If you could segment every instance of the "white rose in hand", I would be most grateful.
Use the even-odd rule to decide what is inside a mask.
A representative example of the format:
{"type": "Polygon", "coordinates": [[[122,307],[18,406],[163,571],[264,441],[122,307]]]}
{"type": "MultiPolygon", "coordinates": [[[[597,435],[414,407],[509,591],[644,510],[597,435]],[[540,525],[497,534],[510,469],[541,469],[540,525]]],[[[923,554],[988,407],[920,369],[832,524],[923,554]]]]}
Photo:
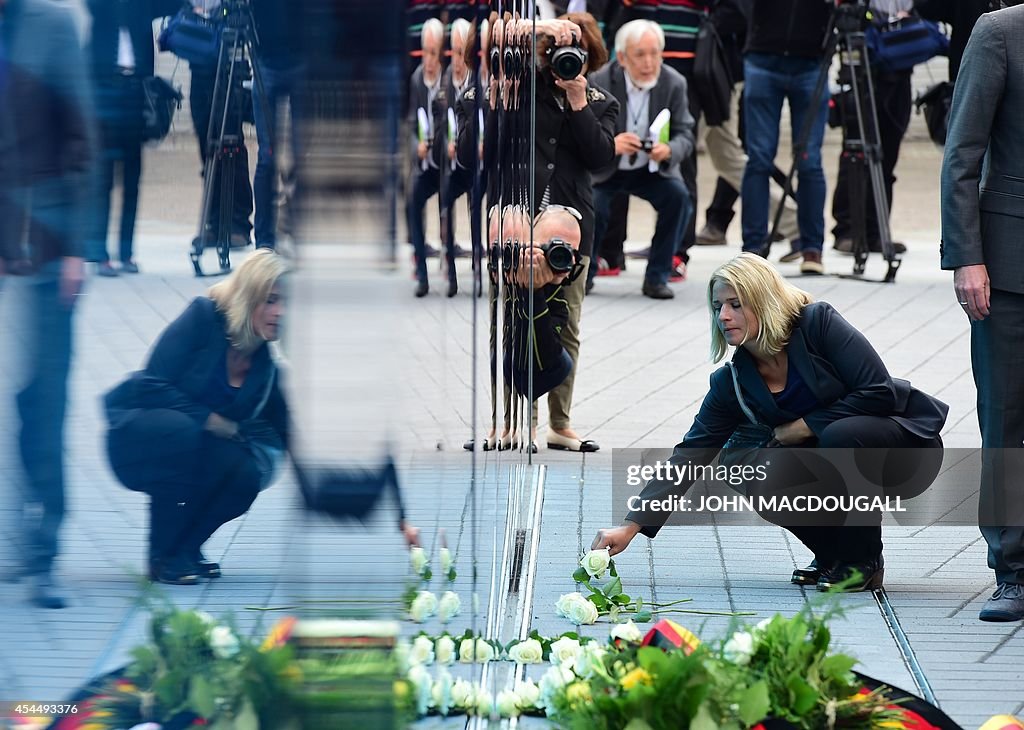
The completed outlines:
{"type": "Polygon", "coordinates": [[[581,646],[578,640],[563,637],[552,643],[550,649],[550,663],[556,666],[563,666],[571,667],[581,650],[581,646]]]}
{"type": "Polygon", "coordinates": [[[423,575],[428,565],[428,559],[425,550],[419,547],[412,547],[410,550],[410,564],[414,572],[418,575],[423,575]]]}
{"type": "Polygon", "coordinates": [[[731,638],[727,641],[723,649],[723,656],[728,660],[738,665],[743,666],[748,665],[754,652],[754,643],[752,635],[747,632],[735,632],[731,638]]]}
{"type": "Polygon", "coordinates": [[[217,658],[225,659],[230,658],[238,654],[240,647],[239,640],[229,628],[225,626],[217,626],[210,630],[209,643],[212,651],[217,658]]]}
{"type": "Polygon", "coordinates": [[[610,632],[611,639],[620,639],[624,641],[635,643],[641,643],[643,640],[643,634],[631,619],[624,623],[615,625],[610,632]]]}
{"type": "Polygon", "coordinates": [[[517,717],[520,713],[519,703],[517,694],[512,690],[503,690],[498,694],[496,702],[498,714],[504,718],[517,717]]]}
{"type": "Polygon", "coordinates": [[[439,603],[438,610],[439,617],[442,624],[446,624],[453,618],[458,615],[461,609],[461,602],[458,595],[451,591],[447,591],[442,596],[439,603]]]}
{"type": "Polygon", "coordinates": [[[580,564],[592,578],[600,578],[608,568],[611,562],[610,553],[608,547],[590,551],[581,559],[580,564]]]}
{"type": "Polygon", "coordinates": [[[409,611],[411,620],[417,623],[422,623],[437,613],[438,609],[438,601],[435,595],[428,591],[420,591],[413,601],[409,611]]]}
{"type": "Polygon", "coordinates": [[[591,625],[597,621],[599,614],[595,605],[577,592],[561,596],[556,603],[556,609],[560,615],[579,625],[591,625]]]}
{"type": "Polygon", "coordinates": [[[435,660],[434,643],[428,636],[419,636],[414,641],[408,656],[408,661],[410,665],[429,665],[435,660]]]}
{"type": "Polygon", "coordinates": [[[508,652],[508,656],[512,661],[524,664],[528,664],[541,663],[543,656],[543,648],[540,642],[535,639],[528,639],[515,644],[508,652]]]}
{"type": "Polygon", "coordinates": [[[521,712],[529,711],[536,708],[540,697],[540,688],[531,680],[518,681],[514,690],[517,696],[517,700],[518,706],[521,712]]]}
{"type": "Polygon", "coordinates": [[[437,663],[443,665],[450,665],[454,663],[455,659],[455,647],[454,640],[448,636],[442,636],[436,642],[434,650],[437,663]]]}

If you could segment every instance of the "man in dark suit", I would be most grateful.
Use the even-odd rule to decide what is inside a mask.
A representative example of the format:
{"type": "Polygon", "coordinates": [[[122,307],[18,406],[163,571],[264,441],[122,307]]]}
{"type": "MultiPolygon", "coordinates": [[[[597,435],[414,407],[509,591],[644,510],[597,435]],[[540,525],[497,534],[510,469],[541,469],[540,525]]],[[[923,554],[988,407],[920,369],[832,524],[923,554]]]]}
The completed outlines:
{"type": "Polygon", "coordinates": [[[983,447],[980,526],[989,548],[987,565],[995,571],[998,587],[979,615],[983,621],[1024,620],[1024,522],[1020,505],[1022,493],[1010,484],[1021,473],[1024,435],[1024,354],[1019,342],[1024,330],[1024,256],[1020,244],[1024,194],[1024,47],[1015,40],[1024,37],[1024,5],[981,16],[966,48],[955,86],[941,179],[942,223],[941,268],[953,271],[957,300],[971,321],[972,364],[978,393],[977,407],[983,447]]]}
{"type": "MultiPolygon", "coordinates": [[[[657,222],[650,250],[643,288],[643,295],[657,299],[672,299],[674,294],[667,284],[672,267],[673,254],[692,213],[693,205],[682,179],[679,162],[693,152],[693,119],[688,109],[686,80],[681,74],[661,64],[665,33],[657,23],[647,20],[634,20],[622,26],[616,36],[616,60],[592,76],[593,83],[610,91],[619,102],[615,142],[616,160],[594,175],[594,201],[596,214],[595,241],[601,241],[607,227],[612,200],[619,191],[638,196],[650,202],[657,212],[657,222]],[[652,125],[663,111],[668,109],[667,142],[651,138],[652,125]]],[[[596,263],[590,266],[588,277],[592,282],[597,268],[596,263]]]]}
{"type": "Polygon", "coordinates": [[[82,227],[88,203],[94,140],[87,69],[70,9],[52,0],[0,0],[0,154],[6,172],[0,174],[0,274],[26,274],[24,311],[18,316],[30,338],[25,344],[27,382],[16,395],[20,419],[19,446],[25,477],[22,502],[40,506],[39,513],[25,523],[24,572],[32,580],[32,600],[38,607],[61,608],[66,602],[53,583],[52,570],[58,549],[58,535],[64,514],[63,432],[72,345],[72,311],[83,280],[82,227]]]}

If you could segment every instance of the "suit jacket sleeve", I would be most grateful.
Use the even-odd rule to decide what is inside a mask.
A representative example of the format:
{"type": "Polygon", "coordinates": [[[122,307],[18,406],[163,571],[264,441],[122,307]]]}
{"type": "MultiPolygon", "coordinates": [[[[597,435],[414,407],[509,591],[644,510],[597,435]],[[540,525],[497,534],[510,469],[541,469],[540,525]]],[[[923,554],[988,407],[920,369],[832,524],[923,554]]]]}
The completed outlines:
{"type": "Polygon", "coordinates": [[[140,406],[150,408],[167,408],[185,413],[200,423],[204,423],[212,411],[181,390],[178,384],[193,364],[209,338],[211,328],[218,326],[210,303],[197,297],[181,315],[164,330],[154,348],[139,381],[143,402],[140,406]]]}
{"type": "Polygon", "coordinates": [[[820,315],[809,322],[805,332],[810,348],[820,357],[829,362],[844,385],[847,392],[845,396],[804,416],[805,423],[818,437],[829,424],[842,418],[864,415],[889,416],[896,410],[897,392],[888,370],[868,340],[829,305],[820,305],[820,315]]]}
{"type": "Polygon", "coordinates": [[[984,159],[988,148],[994,119],[1002,99],[1007,75],[1006,38],[992,15],[984,15],[977,23],[969,41],[955,86],[941,176],[942,239],[941,252],[941,265],[944,270],[984,263],[980,224],[979,187],[984,159]]]}
{"type": "Polygon", "coordinates": [[[609,104],[600,112],[600,117],[596,116],[593,105],[589,103],[580,111],[571,111],[568,116],[569,124],[580,151],[584,167],[591,171],[596,171],[610,164],[615,158],[614,138],[619,107],[618,101],[608,94],[609,104]]]}
{"type": "MultiPolygon", "coordinates": [[[[713,461],[742,420],[736,408],[730,406],[726,394],[731,388],[731,377],[724,367],[711,375],[710,389],[704,399],[694,422],[681,443],[676,445],[668,462],[676,467],[690,464],[697,466],[707,465],[713,461]]],[[[670,516],[670,512],[640,509],[629,512],[625,519],[641,525],[640,533],[653,539],[670,516]]],[[[659,500],[674,496],[682,497],[692,485],[692,481],[677,484],[673,482],[651,480],[644,488],[639,496],[641,500],[659,500]]]]}
{"type": "MultiPolygon", "coordinates": [[[[674,87],[669,101],[670,119],[670,138],[669,143],[672,153],[669,164],[677,165],[691,154],[694,148],[694,131],[695,122],[688,108],[687,81],[683,76],[680,84],[674,87]]],[[[652,110],[651,114],[657,114],[661,110],[652,110]]]]}

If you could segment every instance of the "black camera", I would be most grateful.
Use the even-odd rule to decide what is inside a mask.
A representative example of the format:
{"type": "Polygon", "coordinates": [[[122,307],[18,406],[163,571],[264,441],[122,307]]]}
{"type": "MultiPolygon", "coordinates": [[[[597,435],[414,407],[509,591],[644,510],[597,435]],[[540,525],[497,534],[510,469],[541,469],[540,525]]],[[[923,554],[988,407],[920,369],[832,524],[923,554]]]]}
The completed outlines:
{"type": "Polygon", "coordinates": [[[654,145],[654,141],[650,139],[645,139],[641,141],[642,149],[645,153],[650,153],[652,150],[654,145]]]}
{"type": "Polygon", "coordinates": [[[546,53],[552,73],[557,77],[563,80],[572,80],[581,75],[588,58],[588,52],[582,49],[574,35],[572,44],[568,46],[550,46],[546,53]]]}
{"type": "Polygon", "coordinates": [[[501,68],[500,61],[501,63],[501,50],[495,45],[490,50],[490,77],[496,79],[500,78],[501,68]]]}
{"type": "Polygon", "coordinates": [[[545,255],[546,260],[549,267],[552,271],[559,274],[569,272],[577,262],[577,252],[570,244],[559,238],[552,238],[550,242],[543,244],[541,248],[545,255]]]}

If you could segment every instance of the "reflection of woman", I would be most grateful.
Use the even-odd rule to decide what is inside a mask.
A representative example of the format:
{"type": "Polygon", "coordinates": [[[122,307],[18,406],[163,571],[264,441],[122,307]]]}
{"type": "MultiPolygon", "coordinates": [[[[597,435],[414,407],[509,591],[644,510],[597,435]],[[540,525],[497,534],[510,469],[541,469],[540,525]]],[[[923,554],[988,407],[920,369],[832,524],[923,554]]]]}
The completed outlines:
{"type": "MultiPolygon", "coordinates": [[[[762,423],[772,428],[775,441],[782,446],[815,446],[821,448],[942,447],[939,435],[949,407],[911,386],[907,381],[892,378],[867,339],[826,302],[813,302],[810,295],[785,281],[771,265],[756,255],[742,254],[716,269],[708,287],[708,301],[712,316],[712,359],[720,361],[731,345],[736,348],[732,361],[743,400],[762,423]]],[[[883,574],[881,528],[877,525],[859,527],[787,527],[814,552],[815,563],[793,573],[793,582],[827,588],[858,571],[863,580],[852,589],[879,588],[883,574]]],[[[747,422],[728,366],[712,374],[711,387],[692,426],[673,454],[672,462],[702,461],[709,464],[739,426],[747,422]]],[[[622,526],[599,531],[594,547],[609,547],[614,554],[624,550],[639,531],[652,538],[670,514],[630,512],[622,526]]],[[[673,494],[679,488],[666,483],[650,482],[640,498],[655,499],[673,494]]]]}
{"type": "Polygon", "coordinates": [[[251,255],[229,278],[211,288],[208,297],[199,297],[162,333],[144,369],[110,392],[105,399],[109,422],[108,453],[114,472],[127,488],[150,494],[149,566],[151,578],[167,583],[194,584],[202,577],[220,576],[219,565],[205,561],[200,547],[223,524],[245,513],[272,477],[276,461],[289,442],[288,409],[278,383],[268,343],[277,340],[285,302],[280,280],[286,270],[283,259],[266,248],[251,255]]]}

